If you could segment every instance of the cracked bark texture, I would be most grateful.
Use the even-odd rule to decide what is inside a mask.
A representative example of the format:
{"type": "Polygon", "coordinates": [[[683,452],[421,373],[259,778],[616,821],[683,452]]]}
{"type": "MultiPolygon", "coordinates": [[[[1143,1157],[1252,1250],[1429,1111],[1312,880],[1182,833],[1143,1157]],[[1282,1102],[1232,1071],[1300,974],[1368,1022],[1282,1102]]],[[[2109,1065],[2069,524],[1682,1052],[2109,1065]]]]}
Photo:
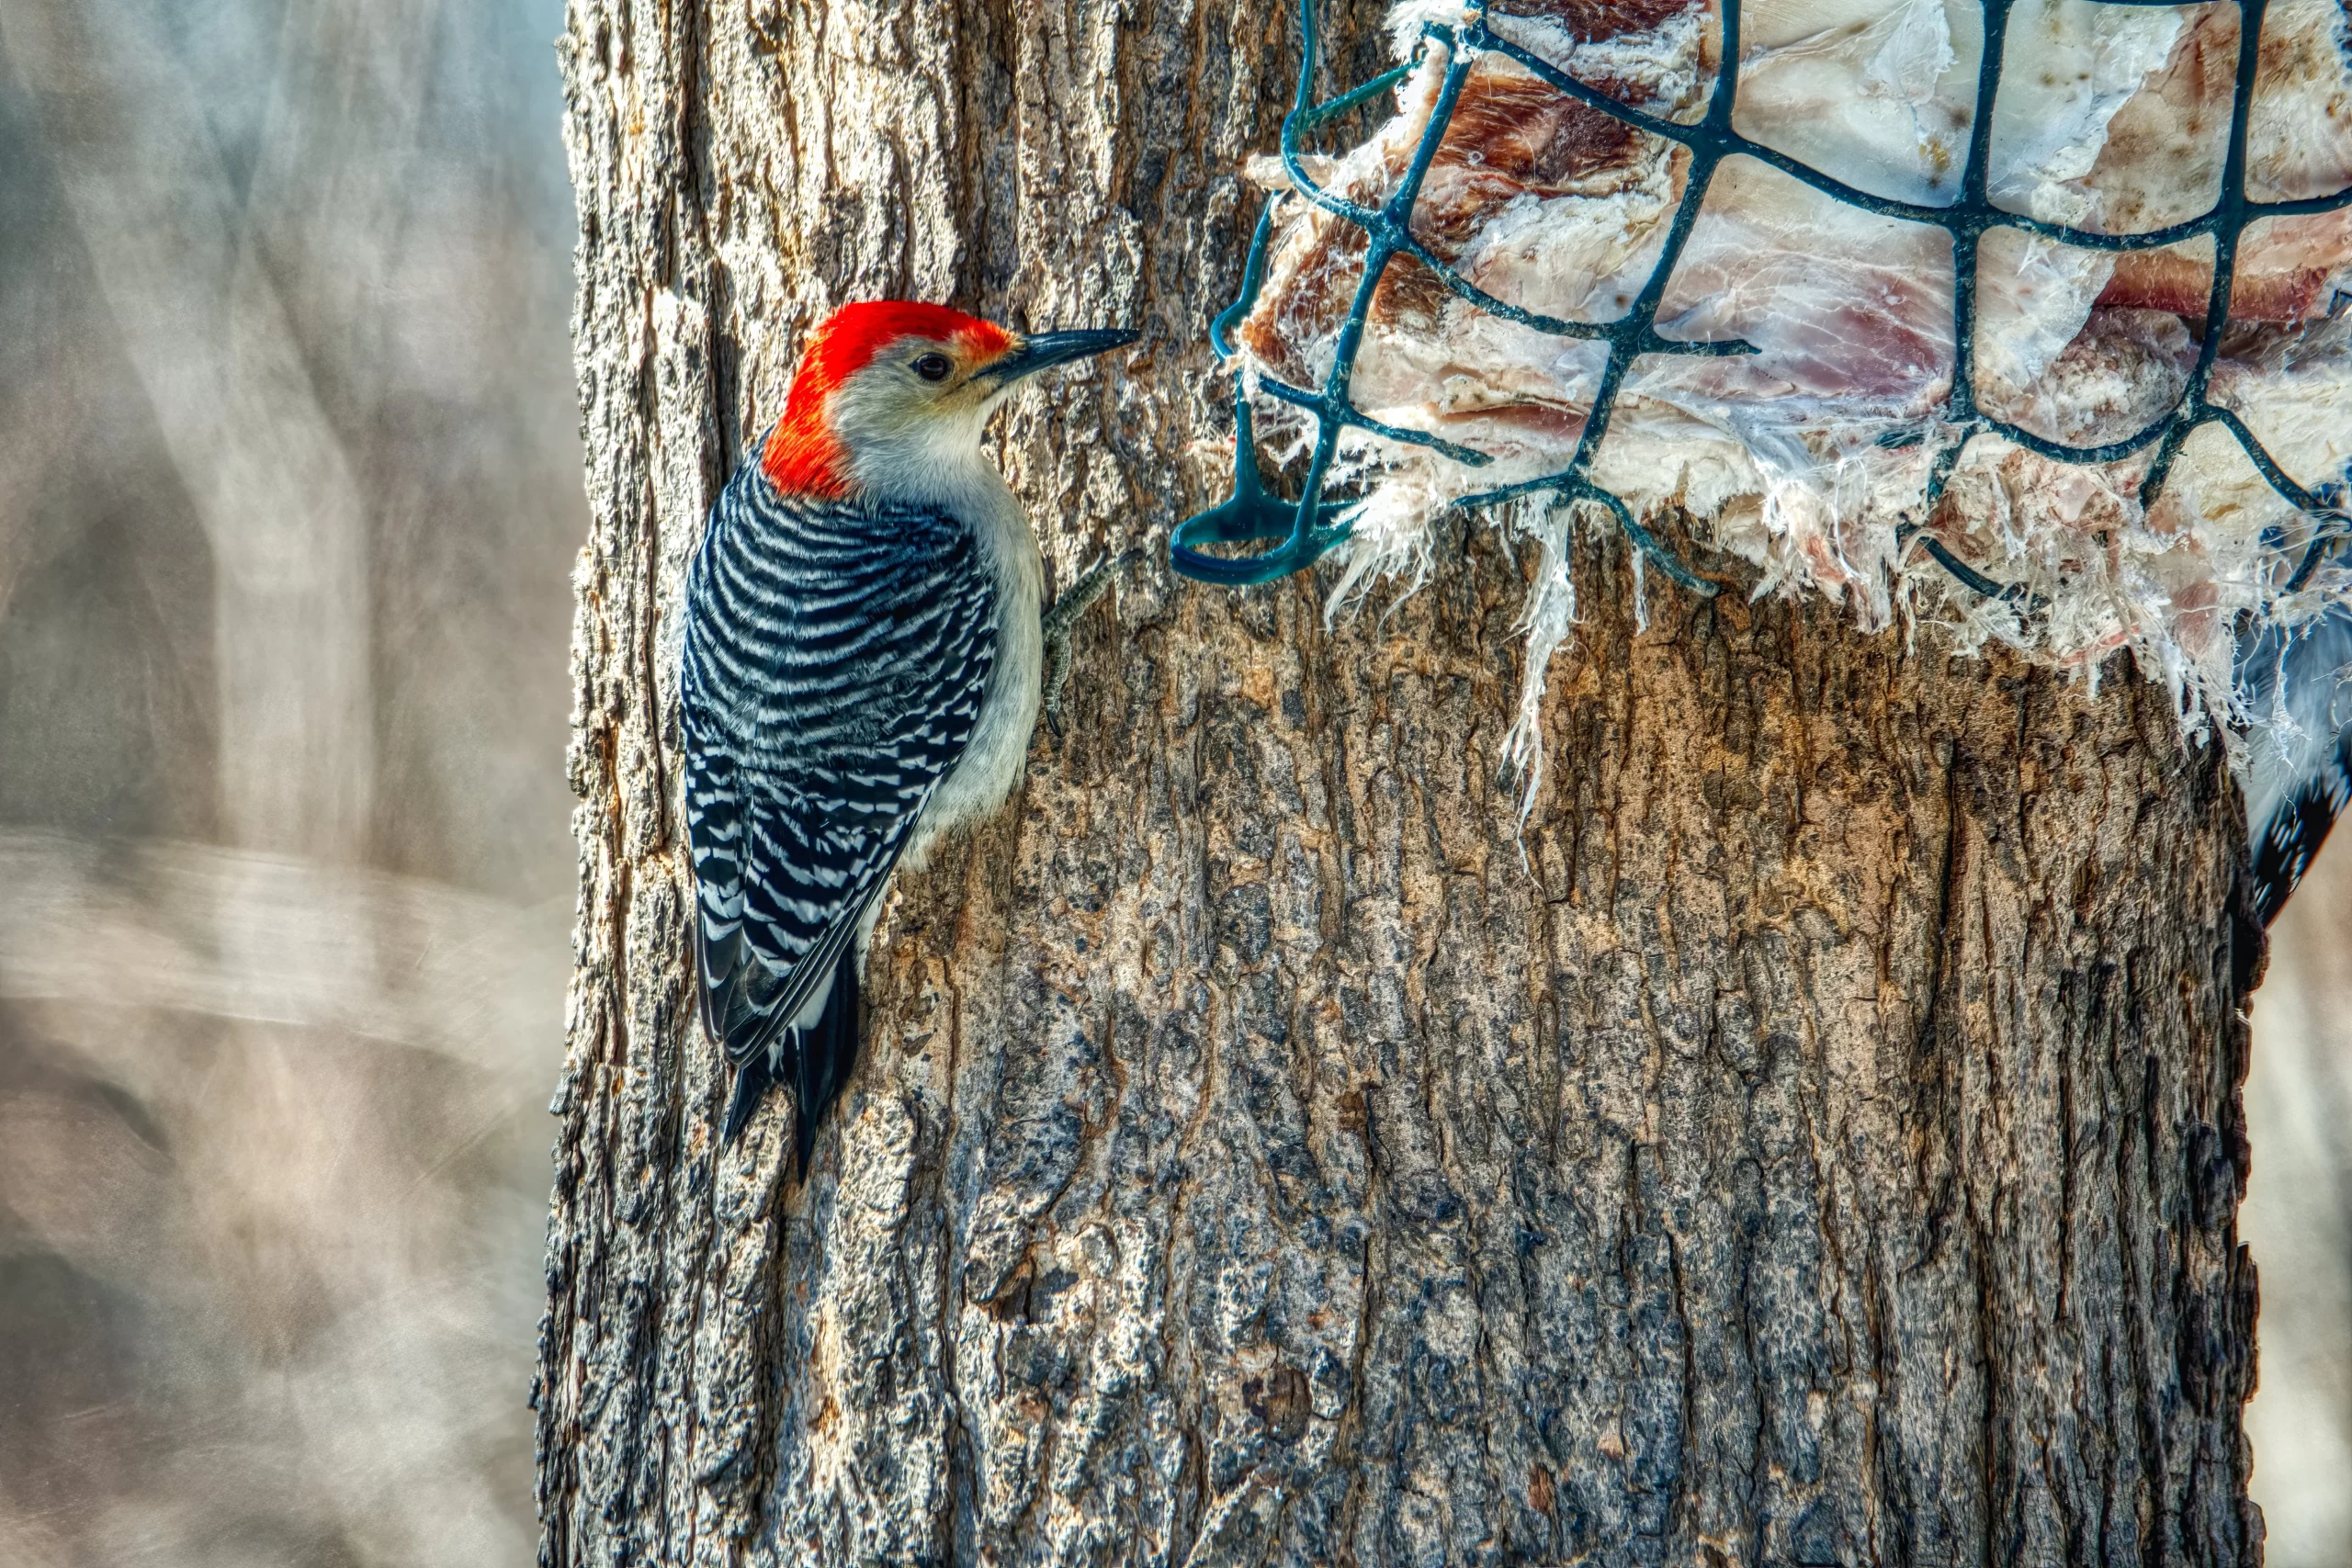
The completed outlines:
{"type": "MultiPolygon", "coordinates": [[[[1587,536],[1573,558],[1589,608],[1544,701],[1545,786],[1521,835],[1498,761],[1515,702],[1526,559],[1467,530],[1419,593],[1326,624],[1310,581],[1238,596],[1177,583],[1159,564],[1166,526],[1220,491],[1230,429],[1202,330],[1233,288],[1252,212],[1234,171],[1272,139],[1296,59],[1287,7],[1222,0],[575,2],[561,44],[582,231],[576,344],[594,529],[579,566],[573,776],[582,877],[537,1392],[545,1563],[2255,1563],[2261,1554],[2240,1412],[2253,1382],[2254,1271],[2233,1232],[2247,1158],[2238,1100],[2261,937],[2245,923],[2236,796],[2213,750],[2183,747],[2165,699],[2117,662],[2088,686],[1856,629],[1835,604],[1743,602],[1744,573],[1713,603],[1660,593],[1640,629],[1623,548],[1587,536]],[[865,1053],[800,1188],[778,1114],[717,1153],[725,1075],[695,1025],[685,947],[691,888],[676,801],[675,611],[683,566],[722,477],[778,407],[802,333],[831,304],[881,294],[947,299],[1023,325],[1141,325],[1139,348],[1015,405],[999,442],[1060,581],[1105,550],[1145,543],[1151,561],[1082,624],[1066,742],[1040,735],[1015,803],[899,884],[868,963],[865,1053]]],[[[1373,6],[1328,17],[1346,48],[1372,50],[1373,6]]]]}

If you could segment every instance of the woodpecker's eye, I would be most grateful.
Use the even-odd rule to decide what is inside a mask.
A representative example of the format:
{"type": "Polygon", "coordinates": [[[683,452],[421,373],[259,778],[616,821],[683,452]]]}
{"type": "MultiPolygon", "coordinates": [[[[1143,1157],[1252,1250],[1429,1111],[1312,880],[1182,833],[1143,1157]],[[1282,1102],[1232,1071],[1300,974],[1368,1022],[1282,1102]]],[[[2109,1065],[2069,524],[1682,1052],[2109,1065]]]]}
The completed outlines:
{"type": "Polygon", "coordinates": [[[925,380],[937,383],[946,378],[952,368],[950,361],[944,355],[930,352],[912,361],[911,368],[925,380]]]}

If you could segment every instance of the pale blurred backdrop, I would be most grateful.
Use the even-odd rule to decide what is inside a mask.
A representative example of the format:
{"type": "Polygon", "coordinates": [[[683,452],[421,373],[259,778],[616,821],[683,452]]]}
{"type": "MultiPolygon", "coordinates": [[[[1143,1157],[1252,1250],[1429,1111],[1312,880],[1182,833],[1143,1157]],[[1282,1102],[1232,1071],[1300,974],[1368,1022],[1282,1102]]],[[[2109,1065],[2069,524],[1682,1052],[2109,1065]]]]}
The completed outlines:
{"type": "Polygon", "coordinates": [[[561,0],[0,0],[0,1568],[531,1563],[535,1556],[528,1409],[573,873],[564,776],[570,566],[586,529],[567,332],[572,232],[553,50],[561,0]]]}
{"type": "MultiPolygon", "coordinates": [[[[574,867],[563,778],[570,564],[586,529],[566,331],[572,227],[553,51],[561,0],[0,0],[0,1568],[514,1565],[534,1560],[528,1393],[574,867]]],[[[2256,1480],[2278,1568],[2352,1565],[2352,849],[2333,852],[2283,919],[2256,1021],[2254,1190],[2242,1222],[2262,1269],[2263,1389],[2254,1410],[2256,1480]]]]}

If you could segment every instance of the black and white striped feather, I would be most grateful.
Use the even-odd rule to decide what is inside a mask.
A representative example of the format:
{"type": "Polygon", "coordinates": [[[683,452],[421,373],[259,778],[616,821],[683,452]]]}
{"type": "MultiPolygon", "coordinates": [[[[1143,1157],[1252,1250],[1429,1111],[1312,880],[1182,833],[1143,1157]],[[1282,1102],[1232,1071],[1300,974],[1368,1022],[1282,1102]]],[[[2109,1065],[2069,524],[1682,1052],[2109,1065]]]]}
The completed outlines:
{"type": "Polygon", "coordinates": [[[2240,662],[2240,674],[2248,714],[2246,804],[2256,908],[2265,925],[2274,919],[2309,867],[2352,795],[2352,609],[2333,605],[2317,617],[2290,630],[2269,630],[2252,642],[2240,662]]]}
{"type": "Polygon", "coordinates": [[[854,991],[864,921],[933,794],[963,755],[981,712],[997,651],[994,585],[971,529],[943,511],[907,505],[780,495],[756,464],[746,464],[721,494],[688,574],[682,692],[687,827],[697,882],[697,946],[703,1024],[740,1075],[725,1135],[730,1141],[772,1078],[795,1085],[797,1142],[804,1166],[816,1124],[843,1080],[855,1045],[854,996],[832,997],[841,984],[854,991]]]}

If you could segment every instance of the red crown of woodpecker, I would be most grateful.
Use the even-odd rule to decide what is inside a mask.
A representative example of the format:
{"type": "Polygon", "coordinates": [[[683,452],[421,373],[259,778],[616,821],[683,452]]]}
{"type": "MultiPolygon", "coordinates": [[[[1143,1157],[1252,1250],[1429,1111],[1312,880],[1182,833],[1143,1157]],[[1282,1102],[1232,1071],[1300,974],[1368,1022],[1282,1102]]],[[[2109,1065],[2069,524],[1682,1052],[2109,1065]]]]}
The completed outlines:
{"type": "Polygon", "coordinates": [[[1012,334],[992,322],[942,306],[907,301],[868,301],[842,306],[816,329],[797,365],[784,412],[763,448],[761,465],[771,483],[786,493],[839,497],[848,493],[847,454],[831,428],[826,407],[833,392],[893,343],[909,337],[959,344],[979,357],[994,357],[1012,346],[1012,334]]]}

